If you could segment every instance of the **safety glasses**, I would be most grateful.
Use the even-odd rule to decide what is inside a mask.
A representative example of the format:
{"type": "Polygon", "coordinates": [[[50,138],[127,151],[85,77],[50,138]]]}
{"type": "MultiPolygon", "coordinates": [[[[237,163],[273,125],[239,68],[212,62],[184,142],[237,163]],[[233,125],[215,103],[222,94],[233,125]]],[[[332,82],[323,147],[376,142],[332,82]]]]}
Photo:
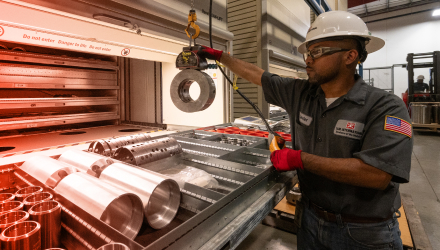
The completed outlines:
{"type": "Polygon", "coordinates": [[[306,53],[303,54],[304,60],[305,61],[310,57],[314,60],[321,57],[322,56],[344,51],[348,51],[351,49],[344,49],[336,47],[318,47],[306,52],[306,53]]]}

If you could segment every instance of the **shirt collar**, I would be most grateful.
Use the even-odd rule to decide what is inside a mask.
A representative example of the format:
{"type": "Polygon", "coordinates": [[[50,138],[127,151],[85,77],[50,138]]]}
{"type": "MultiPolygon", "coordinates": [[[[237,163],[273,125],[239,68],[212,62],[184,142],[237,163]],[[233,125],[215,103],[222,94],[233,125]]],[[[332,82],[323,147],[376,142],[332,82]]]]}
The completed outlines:
{"type": "MultiPolygon", "coordinates": [[[[360,76],[356,74],[355,77],[355,83],[353,86],[344,97],[347,100],[349,100],[361,105],[364,105],[367,93],[367,85],[360,76]]],[[[313,97],[317,97],[319,95],[324,94],[324,93],[321,87],[311,87],[308,92],[309,95],[313,97]]]]}
{"type": "Polygon", "coordinates": [[[355,74],[355,79],[356,81],[354,85],[348,92],[345,96],[345,99],[349,100],[361,105],[365,105],[366,96],[368,91],[368,89],[367,91],[368,86],[359,75],[355,74]]]}

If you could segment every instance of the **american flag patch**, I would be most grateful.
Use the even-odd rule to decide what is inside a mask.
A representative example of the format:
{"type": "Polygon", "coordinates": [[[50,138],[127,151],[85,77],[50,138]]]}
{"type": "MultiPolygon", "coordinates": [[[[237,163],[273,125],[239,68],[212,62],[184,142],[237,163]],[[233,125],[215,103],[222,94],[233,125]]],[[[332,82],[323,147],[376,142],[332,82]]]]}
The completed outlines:
{"type": "Polygon", "coordinates": [[[390,116],[386,116],[385,119],[385,124],[384,129],[390,131],[396,132],[407,136],[411,138],[412,136],[412,125],[404,120],[399,118],[390,116]]]}

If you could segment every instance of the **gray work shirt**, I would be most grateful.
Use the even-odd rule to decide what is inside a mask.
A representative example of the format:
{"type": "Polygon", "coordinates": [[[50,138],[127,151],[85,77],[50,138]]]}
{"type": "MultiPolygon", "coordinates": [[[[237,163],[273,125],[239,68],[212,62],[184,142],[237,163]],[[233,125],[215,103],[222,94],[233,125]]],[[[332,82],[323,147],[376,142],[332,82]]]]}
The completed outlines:
{"type": "Polygon", "coordinates": [[[399,189],[399,183],[405,183],[409,181],[409,176],[413,141],[409,115],[402,100],[395,95],[367,85],[358,75],[355,76],[356,82],[349,92],[335,101],[328,107],[326,106],[325,95],[321,88],[306,81],[280,77],[271,73],[265,72],[262,77],[262,84],[267,102],[284,108],[289,113],[292,137],[292,144],[295,149],[319,156],[331,158],[357,158],[370,165],[393,175],[391,182],[385,190],[378,190],[339,183],[304,170],[298,172],[301,190],[312,202],[328,211],[336,213],[366,217],[385,218],[400,208],[401,204],[399,189]]]}

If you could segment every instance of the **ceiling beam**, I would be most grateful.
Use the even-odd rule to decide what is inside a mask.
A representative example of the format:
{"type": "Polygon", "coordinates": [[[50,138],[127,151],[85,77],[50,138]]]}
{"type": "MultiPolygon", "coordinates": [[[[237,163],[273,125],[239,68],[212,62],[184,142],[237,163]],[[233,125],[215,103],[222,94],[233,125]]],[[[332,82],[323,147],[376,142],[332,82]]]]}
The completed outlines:
{"type": "MultiPolygon", "coordinates": [[[[415,2],[411,0],[410,1],[412,2],[401,5],[390,7],[378,10],[368,12],[366,4],[365,6],[365,10],[367,10],[363,13],[355,14],[362,18],[363,17],[370,16],[370,17],[375,15],[382,14],[389,12],[405,9],[420,6],[425,5],[427,4],[439,2],[439,0],[423,0],[415,2]]],[[[351,11],[349,10],[348,10],[349,12],[351,11]]]]}

